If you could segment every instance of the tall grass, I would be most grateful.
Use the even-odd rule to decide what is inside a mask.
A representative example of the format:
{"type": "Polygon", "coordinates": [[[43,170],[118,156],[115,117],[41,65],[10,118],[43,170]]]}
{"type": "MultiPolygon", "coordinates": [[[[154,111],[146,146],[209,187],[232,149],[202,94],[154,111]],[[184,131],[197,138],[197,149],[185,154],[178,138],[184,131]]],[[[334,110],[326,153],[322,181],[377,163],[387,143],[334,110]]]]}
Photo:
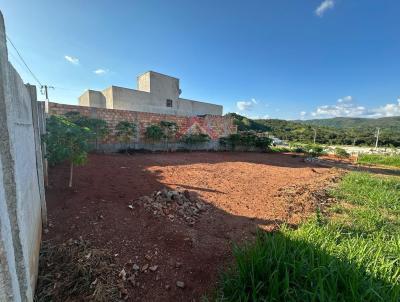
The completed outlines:
{"type": "Polygon", "coordinates": [[[400,216],[399,212],[400,194],[400,180],[393,178],[381,178],[361,173],[351,173],[344,177],[338,188],[331,193],[343,201],[333,208],[329,218],[318,217],[307,222],[295,230],[284,227],[278,233],[260,233],[254,243],[234,248],[235,264],[222,276],[217,295],[217,301],[400,301],[400,216]]]}
{"type": "Polygon", "coordinates": [[[369,154],[360,154],[358,158],[358,162],[364,164],[375,164],[389,166],[396,167],[400,167],[400,155],[389,155],[369,154]]]}

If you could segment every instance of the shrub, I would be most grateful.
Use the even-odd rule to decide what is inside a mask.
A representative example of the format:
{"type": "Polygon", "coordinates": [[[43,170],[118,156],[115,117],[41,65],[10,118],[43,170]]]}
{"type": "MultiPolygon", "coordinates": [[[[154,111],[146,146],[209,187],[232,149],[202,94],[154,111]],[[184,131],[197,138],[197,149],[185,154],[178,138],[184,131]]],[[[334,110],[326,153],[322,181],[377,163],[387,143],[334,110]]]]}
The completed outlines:
{"type": "Polygon", "coordinates": [[[250,131],[241,132],[236,134],[232,134],[226,137],[220,138],[219,142],[222,146],[226,148],[230,148],[234,151],[237,146],[242,146],[247,148],[256,147],[261,148],[265,150],[272,144],[272,140],[270,138],[266,137],[257,136],[256,132],[250,131]]]}
{"type": "Polygon", "coordinates": [[[324,152],[324,151],[323,147],[317,144],[308,144],[304,146],[304,150],[306,154],[313,157],[317,157],[323,154],[324,152]]]}
{"type": "Polygon", "coordinates": [[[255,141],[255,146],[260,148],[264,150],[268,149],[272,144],[272,139],[271,139],[267,137],[257,137],[255,141]]]}
{"type": "Polygon", "coordinates": [[[129,149],[130,142],[136,137],[136,135],[137,129],[136,124],[126,121],[120,121],[116,126],[115,128],[116,132],[116,136],[118,140],[122,143],[126,144],[129,149]]]}
{"type": "Polygon", "coordinates": [[[210,139],[209,135],[207,134],[199,133],[196,133],[192,134],[188,134],[184,135],[181,139],[181,142],[191,146],[199,144],[208,142],[210,139]]]}
{"type": "Polygon", "coordinates": [[[150,140],[151,141],[153,145],[157,142],[158,142],[162,139],[164,135],[163,131],[159,125],[154,124],[152,125],[151,125],[146,128],[145,135],[146,139],[150,140]]]}
{"type": "Polygon", "coordinates": [[[161,121],[160,124],[160,126],[163,132],[163,137],[165,141],[167,149],[168,149],[168,144],[170,140],[174,140],[178,131],[179,127],[178,127],[177,123],[168,121],[161,121]]]}
{"type": "Polygon", "coordinates": [[[350,156],[350,155],[345,149],[337,147],[337,148],[334,149],[334,153],[337,157],[342,158],[349,158],[350,156]]]}

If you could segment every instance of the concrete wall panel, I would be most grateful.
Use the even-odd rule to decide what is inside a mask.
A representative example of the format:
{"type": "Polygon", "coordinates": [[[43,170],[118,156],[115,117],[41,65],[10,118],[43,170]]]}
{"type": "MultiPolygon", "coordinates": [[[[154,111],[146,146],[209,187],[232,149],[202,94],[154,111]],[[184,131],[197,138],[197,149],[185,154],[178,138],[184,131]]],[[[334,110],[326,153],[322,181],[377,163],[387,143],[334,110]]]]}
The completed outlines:
{"type": "Polygon", "coordinates": [[[41,200],[39,190],[39,183],[37,167],[37,153],[41,149],[36,150],[35,145],[40,144],[39,137],[35,135],[32,114],[31,97],[21,78],[9,62],[6,44],[4,22],[0,12],[0,161],[0,229],[0,273],[1,301],[33,301],[33,297],[37,275],[42,222],[41,215],[41,200]]]}

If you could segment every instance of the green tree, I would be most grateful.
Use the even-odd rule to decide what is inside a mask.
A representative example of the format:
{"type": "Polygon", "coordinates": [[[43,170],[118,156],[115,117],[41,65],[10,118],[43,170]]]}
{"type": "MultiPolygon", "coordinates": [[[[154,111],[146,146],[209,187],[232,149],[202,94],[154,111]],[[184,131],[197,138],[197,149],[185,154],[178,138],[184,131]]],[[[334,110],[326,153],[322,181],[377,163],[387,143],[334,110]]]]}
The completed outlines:
{"type": "Polygon", "coordinates": [[[86,163],[89,146],[88,142],[91,136],[90,128],[82,127],[72,122],[68,119],[66,117],[53,115],[48,118],[46,125],[47,129],[47,133],[44,138],[47,146],[47,157],[50,164],[54,164],[62,162],[66,160],[70,162],[70,173],[68,186],[72,188],[73,178],[73,171],[74,165],[82,165],[86,163]]]}
{"type": "Polygon", "coordinates": [[[117,140],[124,144],[125,144],[126,149],[126,153],[127,152],[133,139],[136,138],[137,132],[137,128],[135,123],[133,123],[126,121],[121,121],[115,126],[117,140]]]}
{"type": "Polygon", "coordinates": [[[80,115],[80,112],[71,111],[64,114],[67,119],[79,126],[89,128],[91,132],[91,141],[94,143],[96,151],[98,149],[98,145],[99,141],[103,140],[109,132],[108,123],[104,120],[96,118],[91,118],[84,116],[80,115]]]}

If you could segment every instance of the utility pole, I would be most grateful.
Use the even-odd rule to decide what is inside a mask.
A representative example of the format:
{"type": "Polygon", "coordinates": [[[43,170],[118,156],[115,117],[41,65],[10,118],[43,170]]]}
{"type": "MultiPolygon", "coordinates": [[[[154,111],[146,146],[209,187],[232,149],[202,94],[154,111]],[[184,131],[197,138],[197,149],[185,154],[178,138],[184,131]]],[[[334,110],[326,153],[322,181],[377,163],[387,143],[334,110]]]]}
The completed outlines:
{"type": "Polygon", "coordinates": [[[45,112],[47,115],[48,111],[48,104],[49,100],[48,93],[48,89],[54,89],[54,87],[53,86],[43,85],[41,87],[41,93],[45,95],[45,112]],[[44,94],[43,92],[44,89],[44,94]]]}
{"type": "Polygon", "coordinates": [[[376,138],[375,149],[378,149],[379,136],[380,132],[380,128],[377,128],[376,138]]]}
{"type": "Polygon", "coordinates": [[[315,128],[312,128],[314,132],[314,134],[313,141],[315,145],[316,143],[316,137],[317,133],[315,128]]]}

